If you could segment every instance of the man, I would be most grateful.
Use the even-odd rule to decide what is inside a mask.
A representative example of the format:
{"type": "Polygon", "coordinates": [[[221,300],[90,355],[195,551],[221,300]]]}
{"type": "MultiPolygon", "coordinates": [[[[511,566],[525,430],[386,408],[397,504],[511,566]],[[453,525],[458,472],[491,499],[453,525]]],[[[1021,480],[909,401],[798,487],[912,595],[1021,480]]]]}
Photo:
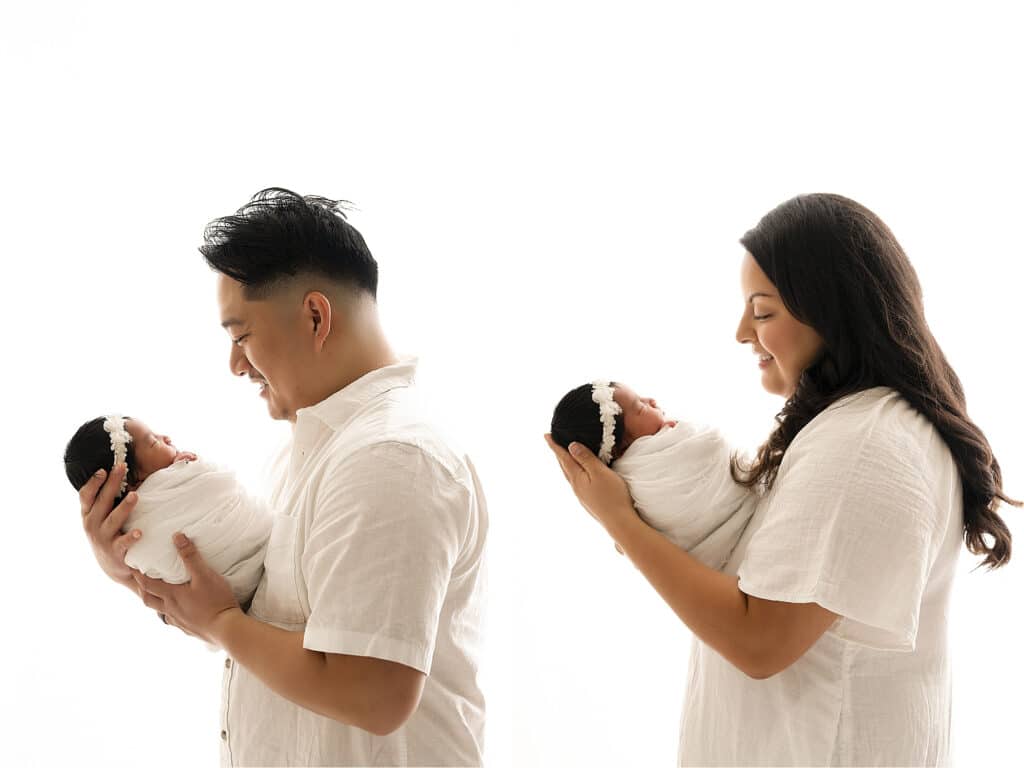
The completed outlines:
{"type": "Polygon", "coordinates": [[[180,534],[174,541],[192,579],[180,586],[149,578],[123,564],[126,550],[136,539],[120,531],[136,500],[132,494],[111,511],[122,469],[91,479],[80,493],[85,530],[101,567],[112,579],[135,590],[168,624],[226,649],[221,730],[221,765],[480,765],[485,705],[476,677],[484,597],[484,548],[488,524],[485,499],[470,460],[454,451],[422,417],[415,403],[415,359],[396,359],[381,329],[376,304],[377,266],[359,232],[349,224],[335,201],[273,188],[257,193],[237,214],[210,222],[201,251],[216,273],[222,325],[231,337],[230,370],[257,383],[272,418],[292,421],[292,439],[276,460],[270,502],[275,514],[261,581],[246,613],[237,605],[225,578],[205,564],[194,545],[180,534]]]}

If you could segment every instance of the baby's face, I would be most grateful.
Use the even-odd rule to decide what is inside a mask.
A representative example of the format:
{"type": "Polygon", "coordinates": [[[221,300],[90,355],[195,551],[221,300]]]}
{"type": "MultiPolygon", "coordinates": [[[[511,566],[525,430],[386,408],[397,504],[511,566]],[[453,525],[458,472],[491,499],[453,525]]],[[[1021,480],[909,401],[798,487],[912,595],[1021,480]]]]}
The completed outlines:
{"type": "Polygon", "coordinates": [[[621,406],[625,431],[622,448],[623,452],[635,440],[640,437],[653,435],[660,431],[665,425],[675,426],[676,422],[667,420],[654,399],[640,396],[627,386],[623,384],[616,384],[613,393],[613,399],[621,406]]]}
{"type": "Polygon", "coordinates": [[[131,436],[138,484],[151,474],[172,464],[180,458],[196,458],[194,454],[179,452],[174,446],[168,436],[154,433],[145,423],[133,417],[126,422],[126,428],[131,436]]]}

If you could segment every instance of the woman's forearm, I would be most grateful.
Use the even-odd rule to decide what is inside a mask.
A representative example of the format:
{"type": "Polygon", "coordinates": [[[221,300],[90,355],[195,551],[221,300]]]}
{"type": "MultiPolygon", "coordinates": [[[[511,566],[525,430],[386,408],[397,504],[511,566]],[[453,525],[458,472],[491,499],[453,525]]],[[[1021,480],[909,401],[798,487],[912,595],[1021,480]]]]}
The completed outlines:
{"type": "Polygon", "coordinates": [[[671,542],[633,513],[616,516],[618,523],[607,529],[610,535],[675,613],[697,637],[746,674],[751,675],[757,639],[752,634],[746,596],[738,589],[738,578],[713,570],[671,542]]]}

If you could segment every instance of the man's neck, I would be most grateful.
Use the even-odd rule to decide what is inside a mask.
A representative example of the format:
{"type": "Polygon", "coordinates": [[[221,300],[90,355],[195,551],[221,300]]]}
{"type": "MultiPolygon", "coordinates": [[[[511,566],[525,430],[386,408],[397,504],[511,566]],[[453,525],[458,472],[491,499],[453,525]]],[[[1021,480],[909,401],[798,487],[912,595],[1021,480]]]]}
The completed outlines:
{"type": "Polygon", "coordinates": [[[399,360],[385,339],[381,337],[372,344],[366,345],[353,356],[339,361],[332,367],[331,372],[317,377],[324,384],[312,393],[310,406],[320,402],[348,386],[365,375],[380,368],[397,363],[399,360]]]}

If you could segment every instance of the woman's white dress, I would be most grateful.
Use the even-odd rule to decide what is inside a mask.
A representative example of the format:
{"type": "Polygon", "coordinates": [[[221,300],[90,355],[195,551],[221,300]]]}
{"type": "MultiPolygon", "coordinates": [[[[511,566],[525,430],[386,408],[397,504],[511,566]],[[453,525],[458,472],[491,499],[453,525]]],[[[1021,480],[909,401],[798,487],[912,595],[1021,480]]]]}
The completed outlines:
{"type": "Polygon", "coordinates": [[[962,539],[963,516],[960,477],[949,449],[933,425],[894,390],[879,386],[838,400],[804,427],[786,451],[773,489],[760,501],[722,572],[738,576],[740,591],[767,600],[817,604],[842,615],[801,658],[779,673],[760,681],[749,677],[693,636],[681,723],[678,761],[681,766],[775,766],[948,765],[951,748],[951,665],[947,637],[950,596],[962,539]]]}

